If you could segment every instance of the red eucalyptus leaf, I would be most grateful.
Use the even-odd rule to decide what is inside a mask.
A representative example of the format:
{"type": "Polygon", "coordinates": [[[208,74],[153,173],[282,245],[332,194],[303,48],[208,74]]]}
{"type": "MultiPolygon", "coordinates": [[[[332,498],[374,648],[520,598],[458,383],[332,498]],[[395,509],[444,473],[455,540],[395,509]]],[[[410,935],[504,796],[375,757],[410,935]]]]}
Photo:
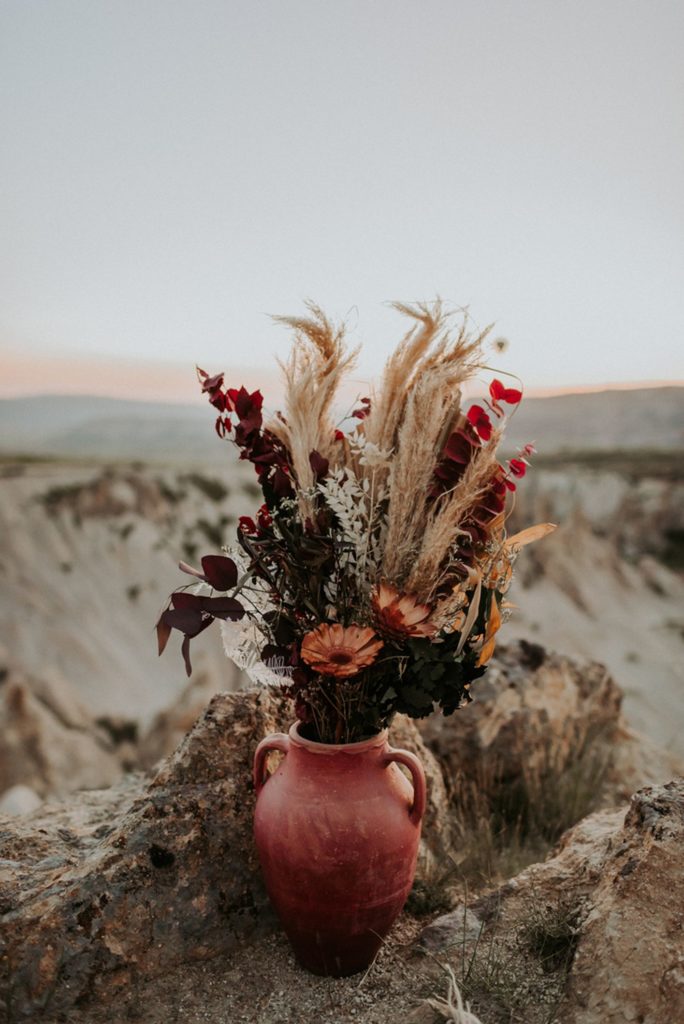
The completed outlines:
{"type": "Polygon", "coordinates": [[[371,408],[371,400],[367,396],[360,399],[362,405],[351,413],[352,417],[362,420],[366,418],[370,414],[371,408]]]}
{"type": "Polygon", "coordinates": [[[467,419],[475,429],[477,433],[484,441],[488,441],[491,437],[492,431],[492,426],[490,418],[482,407],[478,405],[472,405],[467,414],[467,419]]]}
{"type": "Polygon", "coordinates": [[[213,588],[222,591],[229,590],[237,586],[238,572],[234,561],[226,556],[208,555],[201,559],[202,568],[206,579],[213,588]]]}
{"type": "Polygon", "coordinates": [[[511,388],[506,388],[500,380],[496,379],[491,382],[489,389],[490,395],[494,403],[501,401],[511,404],[518,404],[522,398],[522,390],[511,388]]]}
{"type": "Polygon", "coordinates": [[[527,469],[527,465],[522,459],[513,458],[509,460],[510,473],[519,478],[524,477],[527,469]]]}
{"type": "Polygon", "coordinates": [[[227,399],[225,394],[219,390],[214,390],[210,396],[210,404],[216,408],[221,414],[227,409],[227,399]]]}
{"type": "Polygon", "coordinates": [[[272,519],[268,507],[265,503],[259,507],[257,514],[257,522],[260,529],[266,530],[272,526],[272,519]]]}

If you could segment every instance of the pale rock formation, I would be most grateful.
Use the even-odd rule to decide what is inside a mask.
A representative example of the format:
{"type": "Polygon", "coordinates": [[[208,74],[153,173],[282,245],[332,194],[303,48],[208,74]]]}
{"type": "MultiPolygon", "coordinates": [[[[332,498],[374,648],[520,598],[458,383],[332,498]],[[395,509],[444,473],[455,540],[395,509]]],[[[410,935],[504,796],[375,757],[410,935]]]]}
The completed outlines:
{"type": "Polygon", "coordinates": [[[6,790],[0,797],[0,815],[21,815],[28,814],[36,810],[43,802],[36,792],[28,786],[17,784],[6,790]]]}
{"type": "Polygon", "coordinates": [[[603,812],[590,816],[564,836],[555,855],[544,863],[531,866],[503,889],[503,928],[525,917],[530,901],[559,901],[577,913],[576,948],[558,1018],[564,1024],[622,1024],[626,1021],[642,1024],[673,1024],[684,1019],[684,779],[680,778],[660,786],[644,788],[633,796],[627,812],[603,812]]]}
{"type": "MultiPolygon", "coordinates": [[[[214,674],[201,669],[195,672],[177,699],[167,708],[161,711],[156,715],[147,731],[141,737],[138,749],[139,760],[142,767],[151,768],[161,760],[173,752],[200,716],[209,702],[219,691],[214,674]]],[[[220,692],[233,692],[240,689],[240,683],[248,683],[247,677],[226,659],[226,674],[228,684],[220,688],[220,692]]]]}
{"type": "Polygon", "coordinates": [[[538,779],[548,774],[558,777],[585,752],[606,763],[604,801],[620,801],[644,784],[664,781],[684,768],[680,759],[663,751],[627,727],[621,713],[622,693],[605,666],[596,662],[581,663],[523,640],[518,643],[499,647],[485,677],[472,685],[473,702],[448,718],[436,714],[418,723],[423,738],[440,762],[452,791],[467,779],[482,788],[498,789],[522,777],[538,779]]]}
{"type": "Polygon", "coordinates": [[[42,797],[50,794],[59,795],[85,788],[99,788],[110,785],[122,775],[122,761],[110,737],[95,723],[72,693],[64,680],[57,673],[35,678],[8,669],[0,690],[0,793],[18,784],[29,787],[42,797]]]}

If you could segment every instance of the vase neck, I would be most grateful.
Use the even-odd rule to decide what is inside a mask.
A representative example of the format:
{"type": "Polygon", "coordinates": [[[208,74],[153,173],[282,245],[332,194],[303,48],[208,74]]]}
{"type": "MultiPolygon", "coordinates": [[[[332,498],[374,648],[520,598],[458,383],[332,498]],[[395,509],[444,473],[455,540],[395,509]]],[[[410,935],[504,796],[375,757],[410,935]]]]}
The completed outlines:
{"type": "Polygon", "coordinates": [[[297,761],[313,764],[315,762],[321,767],[325,764],[341,764],[362,763],[367,764],[378,760],[389,750],[388,731],[384,730],[369,739],[349,744],[330,744],[313,741],[301,736],[298,722],[289,731],[290,746],[289,755],[294,756],[297,761]]]}

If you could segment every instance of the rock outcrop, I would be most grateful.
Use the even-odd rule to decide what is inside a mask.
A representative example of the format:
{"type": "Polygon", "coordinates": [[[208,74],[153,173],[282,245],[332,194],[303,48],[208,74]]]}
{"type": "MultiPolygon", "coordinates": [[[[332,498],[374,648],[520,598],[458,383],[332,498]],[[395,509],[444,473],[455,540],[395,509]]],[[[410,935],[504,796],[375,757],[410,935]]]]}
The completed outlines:
{"type": "MultiPolygon", "coordinates": [[[[4,819],[0,827],[2,943],[4,947],[4,987],[0,1002],[17,1018],[36,1013],[42,1021],[92,1000],[110,999],[136,979],[225,953],[273,925],[257,867],[252,840],[253,794],[250,769],[254,747],[265,734],[284,729],[292,716],[289,702],[264,690],[216,695],[180,746],[150,780],[137,775],[106,791],[85,793],[71,804],[46,806],[25,819],[4,819]]],[[[404,723],[392,739],[420,753],[431,783],[425,829],[428,858],[431,839],[442,844],[447,817],[440,771],[411,723],[404,723]]]]}
{"type": "Polygon", "coordinates": [[[684,780],[680,778],[664,785],[644,788],[632,797],[627,812],[601,812],[588,818],[564,836],[556,855],[542,864],[533,865],[504,888],[500,925],[503,931],[528,916],[530,903],[561,907],[574,922],[572,946],[573,955],[558,1019],[564,1024],[621,1024],[626,1021],[648,1024],[673,1024],[684,1019],[684,780]]]}
{"type": "Polygon", "coordinates": [[[621,691],[604,667],[597,663],[581,665],[568,658],[550,653],[541,646],[523,641],[509,647],[500,647],[484,678],[473,685],[473,702],[450,717],[434,715],[419,724],[426,741],[448,769],[448,775],[455,779],[475,771],[484,762],[497,765],[501,775],[509,778],[531,769],[544,770],[552,761],[561,768],[575,758],[579,750],[595,737],[612,738],[619,723],[621,691]]]}
{"type": "MultiPolygon", "coordinates": [[[[483,1021],[513,1019],[539,1024],[552,1020],[557,1024],[670,1024],[684,1020],[684,778],[642,789],[633,796],[626,810],[596,812],[566,833],[551,857],[526,869],[504,886],[433,920],[417,937],[416,948],[448,960],[458,978],[467,978],[476,1009],[483,1021]]],[[[435,1022],[423,1013],[414,1019],[435,1022]]]]}
{"type": "Polygon", "coordinates": [[[529,785],[543,785],[547,778],[559,778],[583,757],[588,757],[597,768],[596,779],[603,786],[602,802],[621,801],[646,783],[659,782],[684,769],[681,760],[659,749],[628,728],[621,714],[622,692],[604,665],[596,662],[580,662],[548,651],[539,645],[522,640],[517,643],[499,647],[485,677],[473,686],[473,702],[449,718],[436,714],[418,723],[424,742],[439,760],[452,793],[465,783],[476,785],[482,794],[499,793],[523,780],[529,785]]]}
{"type": "Polygon", "coordinates": [[[581,925],[563,1018],[566,1024],[606,1024],[610,1021],[630,1020],[644,1024],[667,1024],[684,1018],[684,778],[663,785],[642,790],[633,797],[622,827],[610,837],[591,898],[589,912],[581,925]]]}
{"type": "MultiPolygon", "coordinates": [[[[252,841],[253,794],[250,767],[255,746],[264,735],[287,728],[292,707],[279,693],[251,689],[216,695],[177,748],[151,775],[131,774],[111,789],[84,792],[65,804],[46,804],[25,817],[0,819],[0,1002],[9,1019],[68,1020],[73,1010],[113,1000],[182,965],[196,964],[232,951],[272,929],[275,923],[263,891],[252,841]]],[[[528,925],[531,904],[561,905],[570,924],[568,948],[574,957],[569,975],[558,976],[565,1024],[617,1024],[625,1019],[650,1024],[671,1024],[664,1007],[680,1007],[684,945],[684,860],[684,781],[640,791],[628,810],[608,810],[589,817],[565,835],[554,857],[535,865],[468,910],[469,946],[475,945],[478,927],[490,928],[493,916],[509,939],[528,925]],[[622,1003],[633,1016],[619,1016],[622,1003]]],[[[569,768],[580,746],[595,743],[621,750],[624,764],[638,743],[620,721],[618,688],[598,665],[584,669],[528,645],[503,651],[474,705],[442,722],[413,723],[400,718],[392,728],[391,743],[417,752],[426,768],[429,794],[419,872],[428,883],[432,863],[445,863],[461,823],[453,817],[453,795],[459,778],[478,779],[489,759],[503,766],[501,774],[486,776],[502,787],[514,784],[517,775],[546,768],[550,756],[569,768]]],[[[433,948],[447,947],[458,911],[452,911],[452,920],[432,934],[433,948]]],[[[653,756],[649,771],[664,766],[653,756]]]]}

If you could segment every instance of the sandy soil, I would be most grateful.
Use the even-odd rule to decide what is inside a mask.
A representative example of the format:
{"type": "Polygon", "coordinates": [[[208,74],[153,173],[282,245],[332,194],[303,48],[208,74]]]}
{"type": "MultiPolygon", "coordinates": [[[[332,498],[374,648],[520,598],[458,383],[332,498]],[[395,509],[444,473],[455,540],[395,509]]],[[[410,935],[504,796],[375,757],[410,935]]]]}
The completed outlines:
{"type": "Polygon", "coordinates": [[[435,1014],[421,1012],[422,1000],[436,993],[443,996],[446,987],[445,975],[439,964],[416,949],[411,942],[424,923],[404,916],[396,926],[368,972],[344,979],[317,977],[302,970],[297,964],[283,934],[273,935],[226,958],[218,958],[207,963],[185,967],[133,989],[117,1001],[118,1010],[90,1008],[69,1013],[69,1024],[113,1024],[138,1020],[150,1024],[315,1024],[407,1024],[410,1019],[433,1021],[435,1014]]]}

